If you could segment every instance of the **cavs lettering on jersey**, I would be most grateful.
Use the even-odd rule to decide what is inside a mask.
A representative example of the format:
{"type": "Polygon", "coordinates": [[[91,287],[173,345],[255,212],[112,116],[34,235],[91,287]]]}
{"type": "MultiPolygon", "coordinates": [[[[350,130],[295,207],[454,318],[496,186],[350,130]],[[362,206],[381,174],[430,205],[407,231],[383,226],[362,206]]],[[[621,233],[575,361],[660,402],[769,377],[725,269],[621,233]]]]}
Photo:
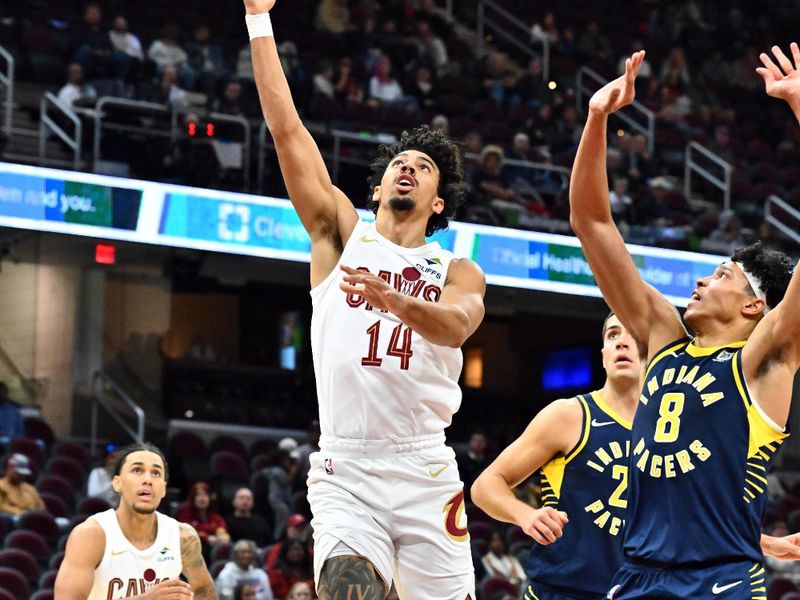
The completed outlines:
{"type": "Polygon", "coordinates": [[[549,462],[540,471],[543,504],[567,512],[570,519],[562,538],[550,545],[534,544],[525,569],[534,589],[545,589],[576,599],[603,598],[608,589],[613,576],[622,562],[622,531],[625,520],[631,425],[608,406],[597,391],[578,397],[584,416],[580,441],[570,453],[549,462]]]}
{"type": "Polygon", "coordinates": [[[740,560],[761,561],[760,526],[767,499],[767,473],[775,454],[786,435],[770,422],[750,396],[741,366],[741,352],[744,342],[733,343],[725,347],[699,348],[687,339],[671,345],[655,356],[648,367],[632,431],[629,506],[625,540],[625,554],[638,561],[678,565],[707,564],[740,560]]]}
{"type": "Polygon", "coordinates": [[[180,550],[180,526],[176,520],[157,512],[158,528],[155,542],[148,549],[140,550],[134,547],[124,535],[121,529],[114,508],[92,516],[103,528],[105,535],[105,550],[100,563],[95,571],[93,586],[87,600],[116,600],[144,594],[161,581],[178,578],[182,570],[182,562],[180,550]]]}
{"type": "MultiPolygon", "coordinates": [[[[323,437],[367,439],[405,438],[442,433],[459,407],[461,396],[458,380],[462,365],[461,349],[436,345],[423,338],[391,313],[374,308],[362,296],[343,293],[339,287],[343,274],[338,265],[331,274],[311,291],[313,310],[311,337],[319,403],[321,428],[323,437]]],[[[437,302],[442,293],[452,255],[434,242],[415,248],[401,247],[381,236],[373,223],[358,222],[345,247],[339,263],[377,275],[402,293],[431,302],[437,302]]]]}

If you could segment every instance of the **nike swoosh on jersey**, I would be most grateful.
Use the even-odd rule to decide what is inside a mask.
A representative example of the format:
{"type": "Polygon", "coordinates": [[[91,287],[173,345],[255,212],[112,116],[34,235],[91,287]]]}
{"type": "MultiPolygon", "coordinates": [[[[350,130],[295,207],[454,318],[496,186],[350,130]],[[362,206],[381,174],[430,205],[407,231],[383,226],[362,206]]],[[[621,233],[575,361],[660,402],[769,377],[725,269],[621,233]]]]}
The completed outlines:
{"type": "Polygon", "coordinates": [[[365,235],[364,235],[359,239],[364,243],[377,242],[377,239],[373,238],[369,238],[365,235]]]}
{"type": "Polygon", "coordinates": [[[712,588],[712,594],[716,595],[720,594],[732,588],[737,586],[742,583],[742,580],[739,580],[732,583],[720,586],[717,582],[712,588]]]}
{"type": "Polygon", "coordinates": [[[430,468],[431,467],[428,468],[429,474],[432,478],[436,478],[437,477],[446,469],[448,465],[445,465],[439,469],[435,471],[430,468]]]}
{"type": "Polygon", "coordinates": [[[112,549],[111,554],[112,557],[117,556],[124,554],[128,552],[128,550],[113,550],[112,549]]]}
{"type": "Polygon", "coordinates": [[[604,422],[599,422],[595,419],[594,418],[590,424],[594,427],[601,427],[614,424],[614,421],[604,422]]]}

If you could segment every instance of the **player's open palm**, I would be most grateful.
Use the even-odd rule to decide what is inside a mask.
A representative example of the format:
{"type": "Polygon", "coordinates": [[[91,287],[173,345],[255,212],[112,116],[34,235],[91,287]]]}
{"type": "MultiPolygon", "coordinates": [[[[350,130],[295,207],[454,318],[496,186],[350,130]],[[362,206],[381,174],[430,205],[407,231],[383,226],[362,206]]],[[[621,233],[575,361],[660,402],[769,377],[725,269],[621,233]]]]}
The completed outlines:
{"type": "Polygon", "coordinates": [[[194,595],[190,585],[187,583],[178,579],[168,579],[157,584],[148,592],[142,596],[143,599],[150,600],[190,600],[194,598],[194,595]]]}
{"type": "Polygon", "coordinates": [[[625,63],[625,73],[607,84],[595,93],[590,100],[589,109],[593,114],[609,114],[617,111],[633,102],[635,95],[635,80],[645,56],[645,50],[634,53],[625,63]]]}
{"type": "Polygon", "coordinates": [[[767,94],[773,97],[783,99],[794,107],[800,106],[800,72],[796,69],[800,68],[800,50],[797,43],[792,42],[790,46],[792,57],[791,61],[784,53],[779,46],[772,46],[772,52],[778,64],[766,53],[760,53],[760,59],[764,66],[756,69],[764,80],[767,94]]]}
{"type": "Polygon", "coordinates": [[[257,14],[269,11],[275,4],[277,0],[244,0],[245,9],[248,14],[257,14]]]}
{"type": "Polygon", "coordinates": [[[519,523],[524,532],[535,540],[538,544],[547,545],[553,543],[563,535],[563,529],[569,520],[566,512],[559,511],[551,507],[544,507],[532,511],[528,517],[523,522],[519,523]]]}

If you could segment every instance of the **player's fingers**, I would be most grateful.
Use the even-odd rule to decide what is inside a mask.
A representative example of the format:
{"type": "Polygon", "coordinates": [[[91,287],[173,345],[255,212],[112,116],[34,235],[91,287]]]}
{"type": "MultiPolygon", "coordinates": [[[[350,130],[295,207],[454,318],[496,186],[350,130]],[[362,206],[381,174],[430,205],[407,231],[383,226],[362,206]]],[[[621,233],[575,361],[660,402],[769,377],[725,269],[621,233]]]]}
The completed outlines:
{"type": "Polygon", "coordinates": [[[556,511],[560,519],[562,524],[565,524],[569,522],[568,514],[566,512],[562,511],[556,511]]]}
{"type": "Polygon", "coordinates": [[[778,67],[766,53],[761,53],[759,57],[762,63],[770,72],[773,77],[777,80],[782,79],[784,75],[778,67]]]}
{"type": "Polygon", "coordinates": [[[791,74],[795,70],[790,60],[788,59],[779,46],[776,45],[771,48],[773,53],[777,59],[780,66],[786,75],[791,74]]]}
{"type": "Polygon", "coordinates": [[[793,57],[794,63],[796,69],[800,69],[800,48],[796,42],[792,42],[790,45],[790,49],[793,57]]]}
{"type": "Polygon", "coordinates": [[[557,538],[553,532],[550,527],[541,519],[535,523],[534,526],[539,533],[550,543],[555,542],[557,538]]]}
{"type": "Polygon", "coordinates": [[[358,270],[350,267],[346,265],[343,264],[339,266],[341,270],[349,274],[355,274],[363,272],[358,270]]]}
{"type": "Polygon", "coordinates": [[[561,523],[554,518],[548,515],[542,517],[542,521],[546,526],[553,534],[557,538],[562,537],[563,531],[561,523]]]}
{"type": "Polygon", "coordinates": [[[535,528],[533,524],[527,528],[526,528],[525,532],[538,543],[541,545],[548,545],[550,542],[535,528]]]}
{"type": "Polygon", "coordinates": [[[348,294],[362,295],[364,291],[364,288],[342,282],[339,284],[340,290],[348,294]]]}

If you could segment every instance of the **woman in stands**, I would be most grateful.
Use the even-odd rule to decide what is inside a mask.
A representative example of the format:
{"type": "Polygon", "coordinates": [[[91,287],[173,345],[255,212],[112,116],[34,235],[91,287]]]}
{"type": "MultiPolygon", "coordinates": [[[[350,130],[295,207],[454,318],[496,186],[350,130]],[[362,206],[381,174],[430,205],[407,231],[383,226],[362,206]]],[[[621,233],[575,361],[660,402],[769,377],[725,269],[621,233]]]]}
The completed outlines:
{"type": "Polygon", "coordinates": [[[224,518],[216,512],[215,499],[211,492],[208,483],[200,481],[192,485],[185,502],[178,511],[176,520],[192,525],[197,532],[203,545],[204,554],[207,555],[210,547],[220,542],[228,542],[230,538],[224,518]]]}

